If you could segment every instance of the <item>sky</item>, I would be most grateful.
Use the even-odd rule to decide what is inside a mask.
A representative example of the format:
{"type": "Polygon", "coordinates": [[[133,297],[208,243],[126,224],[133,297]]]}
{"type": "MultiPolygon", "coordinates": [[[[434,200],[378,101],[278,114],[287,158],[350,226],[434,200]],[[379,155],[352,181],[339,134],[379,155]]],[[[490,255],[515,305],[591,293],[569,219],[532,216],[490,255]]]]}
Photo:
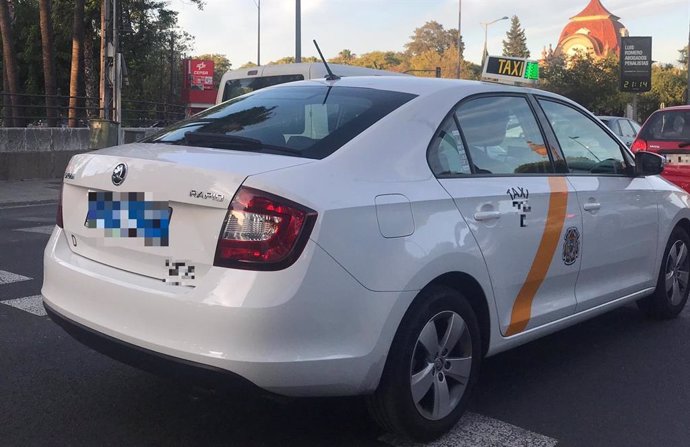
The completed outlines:
{"type": "MultiPolygon", "coordinates": [[[[555,47],[562,29],[570,18],[582,10],[590,0],[302,0],[302,56],[318,56],[311,39],[316,39],[326,58],[334,57],[344,48],[358,54],[378,50],[402,51],[416,28],[431,20],[439,21],[446,29],[458,27],[458,5],[462,3],[461,31],[465,45],[465,58],[476,63],[480,61],[484,37],[482,22],[489,22],[500,17],[517,15],[525,31],[532,58],[539,58],[544,47],[551,44],[555,47]]],[[[179,13],[179,26],[195,37],[193,54],[218,53],[226,55],[235,69],[249,61],[257,62],[257,0],[207,0],[204,9],[200,11],[189,0],[170,0],[169,7],[179,13]]],[[[652,57],[657,62],[676,63],[679,49],[687,45],[690,21],[690,0],[602,0],[602,4],[611,12],[619,17],[631,36],[653,36],[652,57]]],[[[261,0],[261,63],[295,55],[295,0],[261,0]]],[[[510,20],[503,20],[488,26],[488,50],[490,54],[500,54],[510,20]]]]}

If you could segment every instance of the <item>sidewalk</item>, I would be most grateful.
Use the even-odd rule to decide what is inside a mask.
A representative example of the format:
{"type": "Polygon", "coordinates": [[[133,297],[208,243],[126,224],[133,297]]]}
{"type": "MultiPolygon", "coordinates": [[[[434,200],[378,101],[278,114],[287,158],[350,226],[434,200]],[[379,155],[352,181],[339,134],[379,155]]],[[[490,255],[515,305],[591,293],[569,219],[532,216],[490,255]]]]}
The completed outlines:
{"type": "Polygon", "coordinates": [[[38,204],[57,203],[61,183],[63,179],[36,179],[32,180],[0,181],[0,208],[15,206],[38,204]]]}

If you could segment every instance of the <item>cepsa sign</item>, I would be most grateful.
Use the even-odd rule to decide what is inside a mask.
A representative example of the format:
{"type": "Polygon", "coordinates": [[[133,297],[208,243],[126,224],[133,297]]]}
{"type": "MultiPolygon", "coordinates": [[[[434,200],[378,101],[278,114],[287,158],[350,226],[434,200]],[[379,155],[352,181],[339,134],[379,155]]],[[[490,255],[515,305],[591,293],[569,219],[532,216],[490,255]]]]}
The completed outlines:
{"type": "Polygon", "coordinates": [[[210,60],[202,60],[190,59],[187,63],[187,75],[190,81],[190,89],[195,90],[208,90],[213,89],[214,61],[210,60]]]}
{"type": "Polygon", "coordinates": [[[197,111],[202,110],[214,104],[216,99],[217,90],[214,86],[214,82],[213,78],[214,72],[214,62],[211,60],[187,59],[182,61],[182,68],[184,75],[181,96],[183,102],[193,109],[194,114],[197,111]]]}
{"type": "Polygon", "coordinates": [[[533,84],[538,81],[539,73],[539,67],[537,62],[521,58],[517,58],[496,56],[488,56],[485,63],[482,75],[482,80],[513,84],[520,83],[533,84]]]}

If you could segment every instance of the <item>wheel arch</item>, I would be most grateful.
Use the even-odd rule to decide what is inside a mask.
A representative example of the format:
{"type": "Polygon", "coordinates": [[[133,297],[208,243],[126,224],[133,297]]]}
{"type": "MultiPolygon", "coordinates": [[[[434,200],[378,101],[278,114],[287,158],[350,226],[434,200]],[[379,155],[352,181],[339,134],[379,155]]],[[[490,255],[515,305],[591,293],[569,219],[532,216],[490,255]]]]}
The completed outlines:
{"type": "Polygon", "coordinates": [[[420,295],[426,289],[435,285],[440,285],[452,288],[463,294],[469,302],[479,322],[482,347],[482,356],[486,355],[491,341],[491,318],[487,296],[480,284],[474,277],[464,272],[455,271],[445,273],[435,278],[431,281],[420,291],[420,295]]]}

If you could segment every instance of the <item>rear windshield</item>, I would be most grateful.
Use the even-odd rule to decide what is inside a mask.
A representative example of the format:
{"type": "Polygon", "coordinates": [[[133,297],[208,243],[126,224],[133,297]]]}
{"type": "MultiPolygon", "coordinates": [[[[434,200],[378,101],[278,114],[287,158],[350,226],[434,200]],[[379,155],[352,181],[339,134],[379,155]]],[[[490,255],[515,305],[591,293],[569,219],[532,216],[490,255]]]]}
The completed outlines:
{"type": "Polygon", "coordinates": [[[287,75],[265,76],[228,80],[224,87],[222,100],[225,101],[263,88],[284,83],[304,80],[304,76],[300,74],[289,74],[287,75]]]}
{"type": "Polygon", "coordinates": [[[412,94],[374,89],[317,85],[287,86],[263,90],[222,103],[168,128],[144,141],[151,143],[164,143],[283,154],[318,159],[328,156],[392,111],[414,98],[412,94]]]}
{"type": "Polygon", "coordinates": [[[652,115],[644,126],[640,136],[643,140],[660,141],[690,141],[690,111],[678,110],[673,111],[659,112],[652,115]]]}

